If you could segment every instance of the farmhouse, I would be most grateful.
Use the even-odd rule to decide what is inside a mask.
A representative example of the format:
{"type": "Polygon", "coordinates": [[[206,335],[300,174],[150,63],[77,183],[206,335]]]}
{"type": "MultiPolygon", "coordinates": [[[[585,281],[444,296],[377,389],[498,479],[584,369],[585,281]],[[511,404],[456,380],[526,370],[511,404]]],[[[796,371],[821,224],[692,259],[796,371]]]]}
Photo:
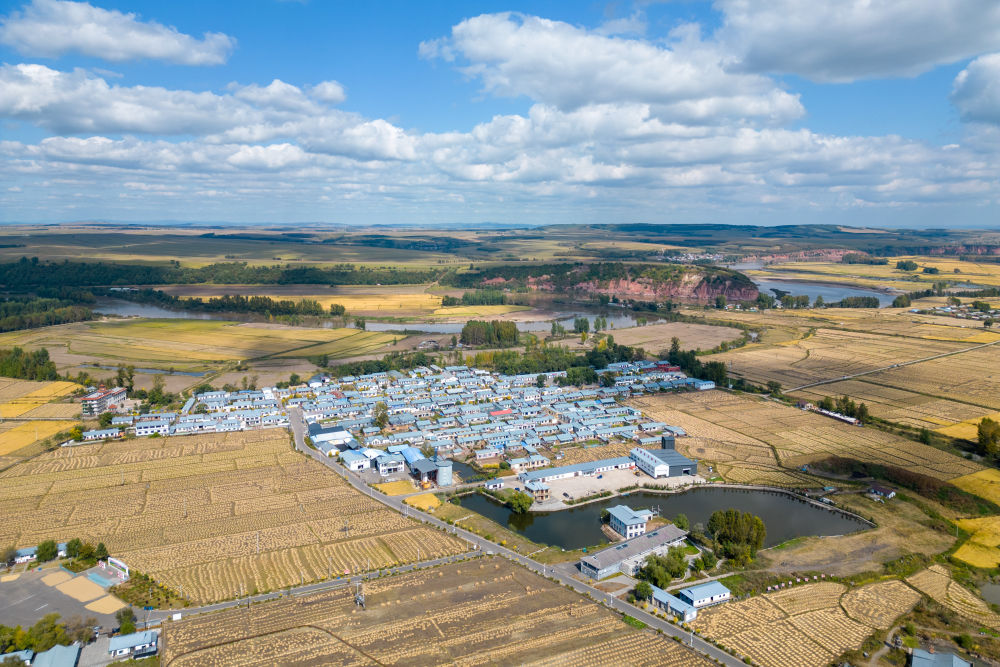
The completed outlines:
{"type": "Polygon", "coordinates": [[[341,454],[341,459],[343,463],[349,470],[357,472],[369,468],[370,464],[369,458],[363,454],[351,450],[347,450],[341,454]]]}
{"type": "Polygon", "coordinates": [[[652,512],[648,510],[642,510],[636,511],[625,505],[619,505],[608,509],[610,515],[609,522],[611,528],[619,534],[628,539],[644,534],[649,520],[652,516],[652,512]]]}
{"type": "Polygon", "coordinates": [[[148,630],[111,638],[108,652],[112,657],[143,657],[153,655],[157,652],[158,637],[157,632],[148,630]]]}
{"type": "Polygon", "coordinates": [[[121,431],[117,428],[110,428],[112,429],[91,430],[82,432],[82,439],[85,441],[91,441],[117,438],[121,436],[121,431]]]}
{"type": "Polygon", "coordinates": [[[668,593],[657,587],[652,586],[653,592],[653,596],[652,600],[654,607],[684,622],[692,622],[697,616],[697,609],[688,603],[668,593]]]}
{"type": "Polygon", "coordinates": [[[607,548],[594,554],[589,554],[580,560],[579,566],[583,574],[594,579],[602,579],[621,572],[633,577],[649,556],[661,554],[683,543],[688,533],[671,524],[607,548]]]}
{"type": "Polygon", "coordinates": [[[107,389],[102,387],[96,391],[85,396],[81,400],[81,409],[83,417],[96,417],[121,405],[126,399],[126,389],[123,387],[118,387],[107,389]]]}
{"type": "Polygon", "coordinates": [[[550,487],[546,484],[542,482],[536,482],[530,481],[525,483],[525,489],[532,497],[535,502],[543,502],[549,500],[551,497],[550,487]]]}
{"type": "Polygon", "coordinates": [[[972,663],[960,658],[952,653],[948,652],[929,652],[922,649],[914,648],[910,658],[910,663],[911,667],[972,667],[972,663]]]}
{"type": "Polygon", "coordinates": [[[869,489],[869,493],[886,499],[890,499],[894,498],[896,494],[895,491],[887,487],[876,484],[872,484],[869,489]]]}
{"type": "Polygon", "coordinates": [[[0,665],[12,658],[20,659],[24,664],[36,667],[74,667],[78,664],[82,646],[75,642],[70,645],[57,645],[46,651],[37,653],[30,649],[0,655],[0,665]]]}
{"type": "Polygon", "coordinates": [[[678,596],[681,600],[686,602],[696,608],[700,608],[721,603],[729,600],[731,596],[730,590],[717,581],[714,581],[683,589],[678,592],[678,596]]]}

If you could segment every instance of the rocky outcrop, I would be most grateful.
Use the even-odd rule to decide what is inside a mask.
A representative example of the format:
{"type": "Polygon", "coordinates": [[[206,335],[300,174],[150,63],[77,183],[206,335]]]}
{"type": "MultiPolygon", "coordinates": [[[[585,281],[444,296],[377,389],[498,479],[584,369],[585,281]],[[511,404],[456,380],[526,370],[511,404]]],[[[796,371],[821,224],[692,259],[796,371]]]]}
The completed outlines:
{"type": "Polygon", "coordinates": [[[658,302],[667,300],[708,302],[723,294],[728,301],[752,301],[758,297],[758,289],[751,283],[719,276],[712,278],[694,272],[684,274],[679,280],[665,281],[657,281],[644,278],[611,280],[606,283],[586,282],[576,285],[574,289],[588,294],[615,297],[621,300],[652,301],[658,302]]]}

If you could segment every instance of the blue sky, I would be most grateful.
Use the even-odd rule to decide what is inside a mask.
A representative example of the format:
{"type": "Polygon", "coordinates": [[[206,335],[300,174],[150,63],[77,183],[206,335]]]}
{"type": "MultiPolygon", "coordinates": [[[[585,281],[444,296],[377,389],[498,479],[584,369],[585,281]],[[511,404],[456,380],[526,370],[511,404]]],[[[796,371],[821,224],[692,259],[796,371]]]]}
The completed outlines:
{"type": "Polygon", "coordinates": [[[72,220],[387,223],[483,222],[720,222],[773,224],[811,222],[895,226],[1000,226],[1000,5],[992,0],[738,0],[592,3],[344,2],[253,0],[238,3],[29,1],[0,4],[0,222],[72,220]]]}

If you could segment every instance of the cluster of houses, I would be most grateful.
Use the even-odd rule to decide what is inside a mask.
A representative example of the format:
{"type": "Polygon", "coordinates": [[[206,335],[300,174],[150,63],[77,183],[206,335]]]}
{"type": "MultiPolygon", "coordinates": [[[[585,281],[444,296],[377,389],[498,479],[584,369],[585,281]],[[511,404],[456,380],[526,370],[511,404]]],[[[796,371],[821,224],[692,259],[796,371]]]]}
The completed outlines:
{"type": "Polygon", "coordinates": [[[923,310],[914,308],[909,312],[917,313],[932,314],[937,315],[984,322],[987,320],[991,320],[995,321],[1000,319],[1000,309],[996,308],[989,310],[982,310],[972,307],[971,304],[960,304],[935,307],[930,309],[923,310]]]}
{"type": "MultiPolygon", "coordinates": [[[[198,394],[188,399],[180,412],[153,412],[136,416],[132,415],[119,415],[112,418],[110,428],[83,432],[83,441],[118,438],[129,432],[138,437],[184,435],[209,432],[228,432],[271,427],[285,427],[290,423],[282,401],[295,394],[293,390],[268,387],[259,390],[225,391],[215,391],[198,394]]],[[[119,390],[124,396],[124,389],[116,388],[112,390],[98,390],[95,394],[119,390]]],[[[108,411],[102,408],[97,414],[108,411]]]]}
{"type": "MultiPolygon", "coordinates": [[[[28,649],[0,655],[0,664],[5,664],[9,660],[18,660],[31,667],[75,667],[84,662],[94,662],[90,660],[80,660],[83,648],[78,641],[68,645],[57,645],[46,651],[38,652],[28,649]]],[[[112,637],[109,642],[107,656],[102,656],[96,664],[106,664],[119,660],[147,658],[156,654],[158,650],[158,631],[145,630],[129,634],[112,637]]]]}
{"type": "MultiPolygon", "coordinates": [[[[432,366],[332,379],[324,377],[313,378],[284,403],[301,409],[307,422],[312,445],[329,456],[339,456],[346,467],[355,471],[374,470],[384,477],[407,471],[420,481],[446,486],[452,483],[450,458],[468,453],[481,465],[508,465],[530,489],[553,479],[637,466],[631,458],[550,469],[551,461],[539,449],[588,442],[632,441],[638,447],[660,444],[664,433],[684,435],[683,429],[645,418],[639,410],[618,404],[616,397],[689,385],[696,389],[712,388],[715,384],[690,379],[665,362],[615,363],[599,372],[611,374],[617,386],[576,388],[550,385],[551,380],[564,373],[546,373],[546,382],[539,386],[538,375],[503,375],[464,366],[432,366]],[[385,405],[386,424],[376,425],[376,410],[385,405]]],[[[639,465],[656,473],[657,462],[643,462],[639,465]]],[[[694,474],[694,463],[682,457],[690,474],[694,474]]],[[[535,499],[545,499],[544,489],[539,488],[535,499]]],[[[680,455],[675,452],[667,457],[676,464],[680,455]]]]}

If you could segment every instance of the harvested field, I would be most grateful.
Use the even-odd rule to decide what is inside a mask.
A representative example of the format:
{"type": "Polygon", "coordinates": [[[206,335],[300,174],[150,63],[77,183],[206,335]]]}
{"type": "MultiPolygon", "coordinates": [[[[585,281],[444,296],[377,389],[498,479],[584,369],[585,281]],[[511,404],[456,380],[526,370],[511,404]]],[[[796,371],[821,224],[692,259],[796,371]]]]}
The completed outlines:
{"type": "Polygon", "coordinates": [[[826,665],[844,651],[859,648],[867,637],[909,610],[920,597],[902,582],[892,581],[849,590],[843,585],[831,582],[810,583],[701,611],[692,626],[702,634],[753,659],[766,667],[801,667],[826,665]],[[878,608],[872,612],[852,616],[851,611],[861,606],[878,608]]]}
{"type": "Polygon", "coordinates": [[[786,389],[816,382],[836,379],[845,376],[872,371],[899,363],[963,349],[970,345],[955,342],[908,338],[826,328],[819,328],[811,335],[771,347],[750,347],[712,356],[712,360],[732,362],[732,374],[760,384],[773,380],[779,382],[786,389]]]}
{"type": "Polygon", "coordinates": [[[441,503],[437,496],[432,493],[425,493],[405,499],[406,504],[425,511],[430,511],[439,506],[441,503]]]}
{"type": "Polygon", "coordinates": [[[1000,616],[991,610],[985,602],[952,579],[949,571],[943,565],[935,565],[908,578],[908,583],[941,605],[975,622],[994,629],[1000,629],[1000,616]]]}
{"type": "Polygon", "coordinates": [[[30,421],[24,422],[11,423],[10,427],[0,432],[0,456],[14,454],[37,442],[57,433],[71,428],[77,423],[73,421],[30,421]]]}
{"type": "Polygon", "coordinates": [[[868,379],[873,382],[988,408],[993,411],[1000,410],[1000,365],[996,362],[1000,354],[1000,348],[992,345],[956,355],[872,374],[868,379]]]}
{"type": "Polygon", "coordinates": [[[416,489],[412,481],[408,479],[404,479],[393,482],[389,482],[372,485],[377,489],[390,496],[403,495],[414,492],[416,489]]]}
{"type": "Polygon", "coordinates": [[[486,559],[410,573],[365,583],[366,610],[356,608],[351,591],[336,590],[282,600],[257,607],[251,617],[238,610],[166,624],[163,640],[163,665],[182,667],[219,664],[261,665],[300,663],[329,664],[401,664],[604,665],[612,657],[617,664],[650,665],[709,665],[708,661],[673,641],[625,625],[615,613],[502,559],[486,559]]]}
{"type": "Polygon", "coordinates": [[[129,364],[189,370],[218,366],[219,362],[278,356],[300,357],[323,353],[335,358],[377,350],[399,336],[353,329],[315,329],[264,324],[201,320],[167,319],[162,320],[136,319],[132,320],[78,323],[0,334],[0,347],[19,345],[28,348],[47,347],[59,367],[75,367],[84,362],[117,365],[129,364]]]}
{"type": "Polygon", "coordinates": [[[673,336],[680,339],[682,349],[694,349],[711,350],[723,342],[738,340],[743,332],[738,328],[702,324],[678,323],[651,324],[646,326],[615,329],[608,332],[614,335],[615,343],[641,347],[653,354],[657,354],[659,351],[669,349],[673,336]]]}
{"type": "Polygon", "coordinates": [[[709,391],[693,393],[662,395],[633,399],[630,403],[655,419],[684,428],[691,438],[679,438],[677,448],[691,456],[713,462],[725,479],[746,483],[772,483],[774,473],[791,476],[801,465],[831,456],[839,456],[905,468],[946,480],[979,471],[982,466],[942,451],[878,430],[852,426],[820,415],[754,396],[709,391]]]}
{"type": "Polygon", "coordinates": [[[403,517],[358,492],[317,463],[292,450],[285,430],[267,430],[82,445],[47,453],[0,473],[0,542],[26,547],[50,538],[61,542],[76,537],[95,543],[103,541],[113,555],[198,603],[233,597],[243,592],[273,590],[292,584],[408,562],[461,552],[466,548],[460,540],[403,517]]]}
{"type": "MultiPolygon", "coordinates": [[[[795,392],[793,396],[816,402],[827,396],[832,397],[849,396],[859,403],[864,402],[874,416],[894,422],[920,428],[925,428],[956,437],[967,437],[953,432],[955,425],[970,420],[977,422],[981,417],[990,414],[989,409],[874,383],[859,377],[859,379],[826,384],[795,392]]],[[[976,432],[972,427],[973,437],[976,432]]]]}

